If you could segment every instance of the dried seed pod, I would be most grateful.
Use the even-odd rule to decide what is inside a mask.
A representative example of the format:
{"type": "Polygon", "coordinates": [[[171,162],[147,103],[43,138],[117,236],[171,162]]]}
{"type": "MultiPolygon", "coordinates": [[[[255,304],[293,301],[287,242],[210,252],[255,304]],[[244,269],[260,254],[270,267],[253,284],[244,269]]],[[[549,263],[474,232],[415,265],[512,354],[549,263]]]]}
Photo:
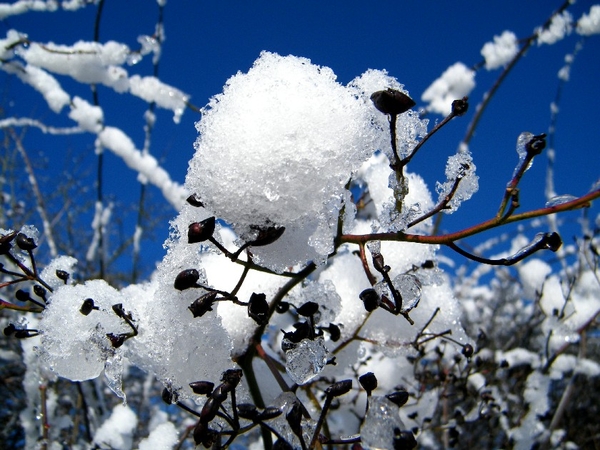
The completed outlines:
{"type": "Polygon", "coordinates": [[[107,333],[106,335],[111,342],[112,347],[114,348],[118,348],[122,346],[125,341],[129,336],[130,335],[124,334],[118,334],[116,335],[112,333],[107,333]]]}
{"type": "Polygon", "coordinates": [[[218,437],[218,433],[208,427],[208,423],[200,420],[194,429],[193,435],[194,441],[197,446],[202,445],[206,448],[212,448],[218,437]]]}
{"type": "Polygon", "coordinates": [[[269,306],[266,300],[266,295],[262,293],[258,294],[253,292],[249,301],[248,306],[248,314],[257,324],[262,325],[266,323],[268,319],[269,306]]]}
{"type": "Polygon", "coordinates": [[[403,406],[408,400],[409,396],[408,392],[404,390],[400,390],[387,395],[386,394],[386,398],[395,404],[399,407],[403,406]]]}
{"type": "Polygon", "coordinates": [[[282,412],[279,408],[273,407],[267,407],[261,412],[257,418],[257,420],[268,420],[279,416],[282,412]]]}
{"type": "Polygon", "coordinates": [[[270,245],[279,239],[283,234],[285,230],[285,227],[277,227],[273,226],[266,228],[258,228],[258,233],[257,238],[247,244],[250,246],[255,247],[270,245]]]}
{"type": "Polygon", "coordinates": [[[370,288],[362,291],[359,296],[362,301],[363,301],[366,312],[371,312],[379,307],[381,303],[381,299],[378,293],[374,289],[370,288]]]}
{"type": "Polygon", "coordinates": [[[412,432],[408,430],[402,431],[396,428],[394,431],[393,446],[394,450],[411,450],[417,447],[417,442],[412,432]]]}
{"type": "Polygon", "coordinates": [[[37,296],[46,301],[46,298],[47,292],[45,288],[37,284],[33,286],[33,290],[36,296],[37,296]]]}
{"type": "MultiPolygon", "coordinates": [[[[296,330],[292,332],[284,332],[284,341],[286,340],[292,343],[296,344],[300,342],[301,340],[309,337],[312,330],[311,326],[306,322],[298,322],[293,325],[296,330]]],[[[283,341],[282,346],[283,348],[283,341]]]]}
{"type": "Polygon", "coordinates": [[[255,405],[249,403],[237,404],[238,415],[242,418],[253,421],[257,419],[259,415],[259,413],[255,405]]]}
{"type": "Polygon", "coordinates": [[[165,387],[162,392],[161,397],[163,401],[167,404],[172,404],[177,402],[178,398],[178,397],[177,393],[165,387]]]}
{"type": "Polygon", "coordinates": [[[542,152],[546,145],[546,133],[540,133],[542,134],[533,136],[525,146],[526,151],[528,155],[533,156],[539,155],[542,152]]]}
{"type": "Polygon", "coordinates": [[[227,394],[233,390],[233,386],[232,386],[228,383],[222,383],[216,387],[211,394],[210,397],[211,398],[220,404],[227,398],[227,394]]]}
{"type": "Polygon", "coordinates": [[[379,253],[375,253],[377,254],[374,254],[372,260],[374,267],[377,271],[381,273],[389,271],[389,269],[386,270],[387,265],[386,267],[385,265],[383,256],[379,253]]]}
{"type": "Polygon", "coordinates": [[[327,396],[332,397],[337,397],[345,394],[351,390],[352,386],[352,380],[343,380],[338,382],[337,382],[328,387],[325,391],[327,396]]]}
{"type": "Polygon", "coordinates": [[[216,221],[215,217],[211,217],[199,222],[195,222],[189,225],[188,232],[188,243],[192,244],[202,242],[212,237],[213,233],[214,233],[216,221]]]}
{"type": "Polygon", "coordinates": [[[467,111],[469,106],[468,101],[468,97],[463,97],[462,99],[458,99],[453,101],[452,104],[452,114],[455,116],[460,116],[464,115],[467,111]]]}
{"type": "Polygon", "coordinates": [[[224,371],[222,375],[221,380],[222,381],[229,384],[234,388],[238,385],[241,380],[243,373],[241,369],[229,369],[224,371]]]}
{"type": "Polygon", "coordinates": [[[63,270],[57,269],[56,272],[55,271],[57,277],[62,280],[66,284],[69,278],[69,273],[63,270]]]}
{"type": "Polygon", "coordinates": [[[316,302],[308,301],[302,305],[298,308],[297,309],[297,313],[302,316],[306,317],[310,317],[317,313],[319,306],[316,302]]]}
{"type": "Polygon", "coordinates": [[[462,349],[461,353],[467,357],[468,358],[469,358],[473,355],[474,351],[473,346],[470,344],[465,344],[462,349]]]}
{"type": "Polygon", "coordinates": [[[341,335],[341,331],[338,325],[334,324],[330,324],[328,328],[329,334],[330,332],[330,337],[333,342],[337,342],[340,339],[341,335]]]}
{"type": "Polygon", "coordinates": [[[31,301],[31,298],[29,293],[28,292],[21,289],[20,289],[15,292],[15,296],[17,300],[24,302],[31,301]]]}
{"type": "Polygon", "coordinates": [[[188,308],[192,313],[194,318],[202,316],[208,312],[213,310],[212,307],[217,295],[217,292],[208,292],[194,301],[188,308]]]}
{"type": "Polygon", "coordinates": [[[212,392],[215,384],[209,381],[198,381],[196,382],[189,383],[189,385],[193,392],[198,395],[205,395],[209,396],[212,392]]]}
{"type": "Polygon", "coordinates": [[[16,237],[16,243],[17,245],[21,250],[30,251],[36,248],[37,246],[34,239],[30,237],[29,237],[23,233],[18,233],[16,237]]]}
{"type": "Polygon", "coordinates": [[[553,233],[546,233],[545,238],[545,248],[555,252],[560,248],[562,244],[562,240],[559,234],[555,232],[551,232],[553,233]]]}
{"type": "Polygon", "coordinates": [[[381,112],[385,114],[398,115],[407,111],[416,105],[413,99],[404,93],[397,90],[389,88],[385,90],[375,92],[370,97],[375,107],[381,112]]]}
{"type": "Polygon", "coordinates": [[[217,413],[222,402],[219,401],[212,397],[210,397],[205,403],[201,411],[200,416],[200,421],[207,423],[214,419],[217,413]]]}
{"type": "Polygon", "coordinates": [[[122,303],[118,303],[113,305],[112,304],[112,309],[115,314],[120,318],[123,318],[128,317],[123,308],[122,303]]]}
{"type": "Polygon", "coordinates": [[[186,200],[189,204],[195,207],[203,207],[204,205],[197,194],[191,194],[186,200]]]}
{"type": "Polygon", "coordinates": [[[86,298],[88,299],[85,299],[80,309],[80,313],[86,316],[90,314],[93,309],[98,310],[99,308],[94,304],[94,300],[90,298],[86,298]]]}
{"type": "Polygon", "coordinates": [[[366,390],[368,395],[369,395],[377,388],[378,384],[378,382],[376,377],[373,372],[368,372],[359,377],[359,382],[364,389],[366,390]]]}
{"type": "Polygon", "coordinates": [[[199,287],[197,283],[200,277],[198,270],[194,269],[188,269],[179,273],[176,278],[174,282],[174,288],[181,291],[191,288],[199,287]]]}

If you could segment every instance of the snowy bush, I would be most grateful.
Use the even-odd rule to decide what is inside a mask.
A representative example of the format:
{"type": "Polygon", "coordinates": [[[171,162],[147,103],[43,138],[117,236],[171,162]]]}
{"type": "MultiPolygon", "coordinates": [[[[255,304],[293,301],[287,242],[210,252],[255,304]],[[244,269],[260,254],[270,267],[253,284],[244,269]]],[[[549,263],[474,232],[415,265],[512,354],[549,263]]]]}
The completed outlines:
{"type": "MultiPolygon", "coordinates": [[[[519,211],[521,181],[555,134],[523,132],[515,138],[514,171],[502,175],[507,179],[495,217],[472,217],[469,226],[455,232],[439,232],[441,213],[456,214],[485,181],[476,174],[477,155],[472,154],[469,141],[498,84],[493,85],[478,108],[468,109],[478,67],[500,71],[499,83],[533,44],[551,44],[574,33],[584,36],[598,35],[598,5],[575,21],[566,3],[529,37],[520,40],[509,30],[482,46],[483,63],[470,68],[462,63],[452,64],[420,97],[429,105],[418,110],[406,86],[384,70],[368,69],[343,85],[332,70],[307,58],[262,51],[250,68],[233,75],[200,112],[195,143],[184,184],[180,186],[149,150],[156,106],[172,112],[175,123],[191,107],[189,95],[156,77],[164,31],[160,20],[153,36],[139,36],[140,51],[115,41],[79,41],[72,45],[36,42],[12,28],[0,42],[1,70],[37,90],[55,115],[67,108],[72,127],[53,128],[33,119],[12,117],[0,120],[0,126],[26,162],[30,160],[15,129],[34,126],[49,134],[91,133],[100,166],[106,149],[136,172],[141,186],[154,185],[178,212],[171,222],[163,259],[145,282],[107,274],[109,227],[119,208],[102,196],[102,178],[97,178],[90,239],[75,241],[72,254],[63,250],[65,239],[49,216],[32,165],[25,163],[29,186],[38,215],[28,216],[7,200],[0,222],[0,309],[5,338],[1,359],[24,368],[18,422],[7,423],[6,442],[28,448],[105,448],[124,449],[223,448],[237,444],[250,448],[507,448],[583,448],[597,441],[598,426],[588,422],[596,411],[599,370],[596,320],[600,312],[600,216],[592,216],[592,202],[600,196],[598,183],[581,196],[554,194],[549,173],[545,206],[519,211]],[[125,130],[110,124],[109,106],[62,88],[59,77],[141,99],[149,105],[144,117],[144,145],[140,150],[125,130]],[[432,136],[461,120],[471,120],[467,134],[447,160],[444,180],[435,183],[436,197],[412,165],[432,136]],[[564,246],[555,214],[584,208],[579,237],[564,246]],[[503,231],[471,250],[460,240],[501,227],[503,231]],[[129,73],[149,54],[155,75],[129,73]],[[457,267],[441,248],[454,251],[464,262],[457,267]],[[577,389],[584,382],[592,396],[577,389]]],[[[1,18],[28,12],[85,9],[89,2],[20,1],[0,5],[1,18]]],[[[142,213],[128,244],[138,259],[144,217],[142,213]]]]}

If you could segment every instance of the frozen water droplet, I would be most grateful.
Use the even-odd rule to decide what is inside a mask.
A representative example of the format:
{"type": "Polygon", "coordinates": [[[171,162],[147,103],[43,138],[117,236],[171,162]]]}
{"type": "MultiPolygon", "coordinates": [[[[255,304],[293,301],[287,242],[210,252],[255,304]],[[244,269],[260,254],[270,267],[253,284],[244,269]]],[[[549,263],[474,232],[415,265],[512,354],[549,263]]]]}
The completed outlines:
{"type": "Polygon", "coordinates": [[[286,352],[286,370],[291,379],[298,385],[303,385],[319,374],[326,365],[328,352],[326,348],[322,337],[318,337],[314,340],[304,339],[298,343],[295,347],[286,352]]]}
{"type": "Polygon", "coordinates": [[[396,277],[393,282],[394,285],[402,297],[402,312],[409,312],[418,305],[421,297],[421,283],[414,275],[408,274],[404,274],[396,277]]]}
{"type": "Polygon", "coordinates": [[[556,196],[547,201],[545,205],[546,208],[557,206],[577,199],[577,197],[576,196],[565,194],[567,195],[562,195],[556,196]]]}
{"type": "Polygon", "coordinates": [[[400,419],[399,414],[399,408],[384,397],[377,396],[373,396],[368,399],[369,405],[369,409],[360,430],[362,443],[365,447],[376,449],[388,449],[393,448],[394,430],[397,429],[401,430],[404,429],[404,425],[400,419]]]}

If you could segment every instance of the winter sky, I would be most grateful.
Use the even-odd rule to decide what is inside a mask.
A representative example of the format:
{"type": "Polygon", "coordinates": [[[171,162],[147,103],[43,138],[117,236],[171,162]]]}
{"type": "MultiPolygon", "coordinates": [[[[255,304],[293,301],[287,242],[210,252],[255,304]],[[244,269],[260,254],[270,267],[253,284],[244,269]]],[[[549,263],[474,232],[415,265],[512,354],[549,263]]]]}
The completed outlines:
{"type": "MultiPolygon", "coordinates": [[[[331,67],[343,85],[370,68],[385,69],[402,83],[420,107],[426,106],[420,94],[451,65],[459,61],[470,67],[482,61],[481,46],[506,30],[512,30],[518,38],[528,37],[562,2],[555,0],[508,1],[504,0],[449,2],[340,1],[266,2],[169,0],[164,9],[165,41],[158,71],[160,79],[190,95],[192,104],[203,107],[213,95],[220,93],[226,80],[238,71],[247,71],[262,50],[305,57],[320,65],[331,67]]],[[[493,216],[518,159],[514,144],[520,132],[547,133],[550,120],[550,103],[555,100],[559,80],[557,74],[581,37],[574,34],[553,45],[533,46],[503,84],[481,122],[470,146],[479,177],[480,191],[456,213],[443,219],[442,228],[452,232],[493,216]]],[[[588,37],[577,55],[568,82],[562,90],[556,137],[556,170],[555,189],[558,194],[584,195],[600,177],[599,118],[597,106],[600,95],[600,35],[588,37]]],[[[77,40],[93,40],[95,7],[91,6],[76,12],[35,12],[7,18],[0,23],[0,36],[12,28],[27,34],[32,41],[72,45],[77,40]]],[[[475,77],[476,87],[470,96],[471,109],[465,117],[455,120],[435,137],[408,167],[422,175],[433,190],[436,181],[445,181],[444,169],[447,157],[453,155],[477,104],[502,71],[480,69],[475,77]]],[[[176,181],[183,183],[197,134],[194,125],[199,115],[188,109],[177,126],[170,111],[158,110],[151,151],[176,181]]],[[[99,41],[116,40],[136,48],[138,35],[152,35],[159,11],[156,0],[105,1],[99,41]]],[[[58,116],[50,111],[41,97],[17,79],[1,73],[3,115],[36,118],[55,126],[72,126],[65,112],[58,116]]],[[[51,138],[31,130],[23,143],[33,152],[40,151],[48,158],[50,174],[72,164],[65,152],[87,151],[88,156],[78,163],[94,179],[93,135],[51,138]]],[[[122,129],[142,148],[145,102],[104,89],[99,89],[99,101],[105,112],[105,123],[122,129]]],[[[114,157],[108,157],[105,195],[127,204],[136,204],[139,192],[135,173],[114,157]]],[[[521,210],[534,209],[545,204],[544,188],[547,159],[544,155],[536,161],[521,183],[521,210]]],[[[64,89],[91,101],[90,87],[75,84],[61,77],[64,89]]],[[[129,74],[152,75],[149,57],[137,65],[127,67],[129,74]]],[[[588,12],[592,1],[579,1],[569,9],[575,19],[588,12]]],[[[162,254],[161,243],[167,232],[165,223],[164,232],[152,246],[149,259],[159,260],[162,254]]],[[[442,120],[440,115],[430,114],[431,121],[442,120]]],[[[565,216],[576,219],[578,213],[565,216]]]]}

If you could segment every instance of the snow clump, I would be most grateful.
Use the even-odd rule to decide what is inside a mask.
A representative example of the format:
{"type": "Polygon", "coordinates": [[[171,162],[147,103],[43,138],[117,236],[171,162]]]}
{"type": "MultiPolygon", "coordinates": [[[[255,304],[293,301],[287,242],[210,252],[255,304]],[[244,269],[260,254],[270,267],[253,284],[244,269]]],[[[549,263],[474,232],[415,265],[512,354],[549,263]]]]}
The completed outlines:
{"type": "Polygon", "coordinates": [[[337,218],[344,205],[345,187],[352,175],[382,142],[383,129],[370,121],[376,111],[368,99],[372,92],[362,92],[358,86],[344,86],[338,83],[332,69],[312,64],[308,59],[263,52],[246,74],[239,73],[228,80],[222,93],[211,99],[196,127],[200,135],[195,144],[196,152],[190,164],[186,184],[189,191],[197,194],[208,209],[231,225],[237,234],[246,242],[255,238],[258,228],[285,227],[284,235],[274,244],[252,250],[256,260],[274,270],[281,271],[287,267],[308,261],[323,262],[333,249],[333,240],[337,230],[337,218]]]}
{"type": "Polygon", "coordinates": [[[600,34],[600,5],[593,5],[590,9],[589,14],[585,14],[578,20],[576,30],[578,34],[585,36],[596,34],[600,34]]]}
{"type": "Polygon", "coordinates": [[[538,37],[538,45],[546,44],[551,45],[561,40],[566,36],[570,34],[572,30],[573,17],[568,11],[564,11],[560,14],[554,16],[549,26],[544,29],[540,28],[536,30],[538,37]]]}
{"type": "Polygon", "coordinates": [[[481,54],[485,59],[485,65],[486,69],[491,70],[501,67],[510,61],[517,53],[519,49],[517,37],[513,32],[506,30],[499,36],[494,36],[494,41],[486,43],[481,50],[481,54]]]}

